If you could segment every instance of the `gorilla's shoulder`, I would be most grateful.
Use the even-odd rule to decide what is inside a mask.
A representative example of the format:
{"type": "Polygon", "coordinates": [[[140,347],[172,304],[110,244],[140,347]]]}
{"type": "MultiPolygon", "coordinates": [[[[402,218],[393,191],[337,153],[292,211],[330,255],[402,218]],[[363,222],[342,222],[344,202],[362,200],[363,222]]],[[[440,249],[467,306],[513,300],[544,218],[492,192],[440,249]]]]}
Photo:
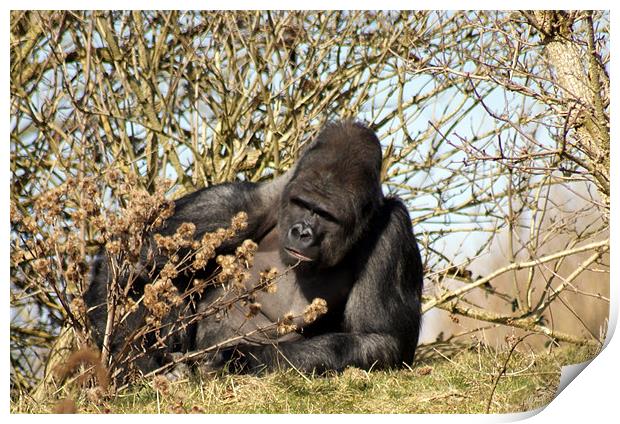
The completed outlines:
{"type": "MultiPolygon", "coordinates": [[[[237,181],[235,182],[225,182],[217,184],[218,190],[218,195],[220,199],[222,198],[238,196],[239,194],[250,190],[257,185],[255,183],[244,181],[237,181]]],[[[203,187],[192,192],[184,195],[174,201],[177,207],[187,204],[191,204],[197,201],[199,201],[206,196],[210,196],[209,191],[211,191],[214,186],[209,186],[207,187],[203,187]]]]}
{"type": "Polygon", "coordinates": [[[403,200],[396,196],[386,196],[380,209],[379,215],[379,219],[385,222],[386,227],[390,227],[397,232],[406,233],[412,232],[412,226],[410,214],[403,200]]]}
{"type": "Polygon", "coordinates": [[[390,196],[385,196],[383,204],[384,208],[386,208],[400,214],[405,214],[408,219],[409,217],[409,213],[407,208],[403,200],[397,196],[393,195],[388,195],[390,196]]]}

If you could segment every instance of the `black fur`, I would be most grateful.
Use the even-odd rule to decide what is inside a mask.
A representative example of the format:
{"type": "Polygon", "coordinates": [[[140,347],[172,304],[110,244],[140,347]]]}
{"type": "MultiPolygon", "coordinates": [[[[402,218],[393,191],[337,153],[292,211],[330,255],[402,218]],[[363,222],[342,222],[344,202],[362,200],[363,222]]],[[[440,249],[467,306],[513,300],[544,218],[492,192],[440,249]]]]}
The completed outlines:
{"type": "MultiPolygon", "coordinates": [[[[292,366],[306,372],[344,369],[349,364],[366,369],[392,367],[413,361],[421,322],[420,303],[423,280],[421,259],[406,208],[399,199],[383,197],[380,184],[381,154],[379,141],[373,131],[358,123],[347,121],[328,125],[302,155],[295,169],[269,183],[230,183],[203,189],[179,199],[175,204],[175,213],[159,233],[171,235],[182,222],[193,222],[197,228],[196,237],[229,224],[232,216],[241,211],[248,212],[249,224],[243,232],[220,247],[218,253],[232,252],[243,239],[250,238],[259,243],[252,275],[255,282],[259,271],[272,264],[281,269],[293,265],[297,266],[280,281],[276,294],[261,294],[262,309],[255,324],[248,323],[242,306],[232,308],[223,319],[205,318],[189,331],[173,338],[174,346],[167,345],[167,352],[205,349],[263,325],[275,322],[291,308],[298,313],[316,297],[325,298],[329,312],[310,325],[297,320],[298,332],[284,336],[266,332],[236,341],[202,361],[208,369],[218,368],[227,363],[233,370],[246,371],[292,366]]],[[[93,279],[85,298],[89,307],[104,303],[108,276],[104,266],[97,262],[93,269],[93,279]]],[[[105,305],[89,316],[101,344],[105,319],[105,305]]],[[[223,295],[223,289],[213,288],[198,301],[197,310],[205,309],[216,298],[223,295]]],[[[147,372],[166,361],[167,356],[158,352],[138,366],[147,372]]],[[[127,326],[135,328],[144,317],[137,315],[127,326]]],[[[181,287],[190,283],[188,276],[175,283],[181,287]]],[[[163,259],[155,257],[155,266],[161,266],[163,259]]]]}

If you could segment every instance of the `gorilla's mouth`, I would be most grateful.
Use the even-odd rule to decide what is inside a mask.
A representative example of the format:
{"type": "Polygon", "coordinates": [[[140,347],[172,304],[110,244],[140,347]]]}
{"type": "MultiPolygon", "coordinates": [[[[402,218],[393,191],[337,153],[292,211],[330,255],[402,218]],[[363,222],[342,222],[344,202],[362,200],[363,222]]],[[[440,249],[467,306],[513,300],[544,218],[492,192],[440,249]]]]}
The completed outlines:
{"type": "Polygon", "coordinates": [[[285,251],[291,256],[304,262],[310,262],[314,260],[304,255],[298,251],[287,247],[284,247],[285,251]]]}

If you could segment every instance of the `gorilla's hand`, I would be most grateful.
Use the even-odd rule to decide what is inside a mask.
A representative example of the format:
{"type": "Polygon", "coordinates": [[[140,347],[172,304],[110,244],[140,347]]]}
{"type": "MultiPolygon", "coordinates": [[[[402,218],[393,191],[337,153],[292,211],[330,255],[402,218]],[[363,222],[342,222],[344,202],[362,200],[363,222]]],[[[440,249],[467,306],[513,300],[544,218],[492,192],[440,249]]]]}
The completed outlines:
{"type": "Polygon", "coordinates": [[[217,372],[224,370],[236,373],[251,373],[258,372],[264,368],[262,360],[260,358],[261,346],[241,345],[236,346],[220,350],[212,354],[210,354],[208,358],[202,359],[198,365],[198,370],[201,374],[205,374],[217,372]]]}
{"type": "Polygon", "coordinates": [[[175,352],[165,355],[166,361],[171,362],[178,362],[164,374],[166,378],[171,381],[178,381],[186,379],[191,375],[190,367],[187,363],[180,360],[184,355],[180,352],[175,352]]]}

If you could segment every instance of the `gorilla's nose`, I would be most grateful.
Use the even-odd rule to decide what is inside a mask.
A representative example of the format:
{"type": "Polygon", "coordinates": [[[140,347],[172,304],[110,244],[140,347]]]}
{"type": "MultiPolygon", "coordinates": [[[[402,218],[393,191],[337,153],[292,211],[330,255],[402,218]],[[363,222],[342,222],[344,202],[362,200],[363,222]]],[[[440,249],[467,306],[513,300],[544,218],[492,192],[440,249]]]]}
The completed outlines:
{"type": "Polygon", "coordinates": [[[288,236],[290,241],[296,245],[298,245],[301,247],[309,247],[314,241],[314,235],[311,227],[305,224],[301,223],[297,223],[292,226],[289,231],[288,236]]]}

